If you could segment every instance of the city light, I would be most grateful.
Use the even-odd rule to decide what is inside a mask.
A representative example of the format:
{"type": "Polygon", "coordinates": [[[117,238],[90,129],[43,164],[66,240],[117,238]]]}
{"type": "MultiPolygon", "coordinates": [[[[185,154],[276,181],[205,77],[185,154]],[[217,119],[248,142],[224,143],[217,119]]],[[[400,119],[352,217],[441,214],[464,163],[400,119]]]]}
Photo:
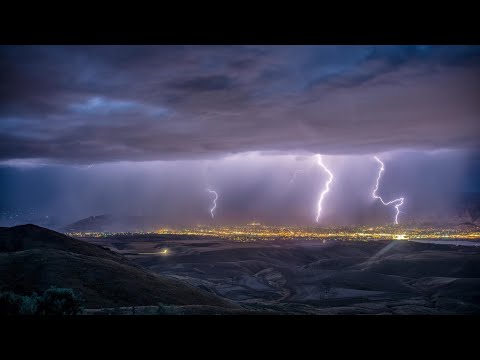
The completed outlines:
{"type": "MultiPolygon", "coordinates": [[[[294,241],[298,240],[357,241],[395,240],[469,240],[476,241],[480,240],[480,230],[475,229],[421,227],[408,227],[396,225],[380,226],[375,227],[367,226],[350,227],[334,226],[318,228],[314,227],[280,226],[269,226],[256,223],[251,223],[246,225],[232,226],[214,226],[200,225],[190,228],[159,228],[155,231],[135,232],[73,232],[67,234],[74,237],[97,238],[119,236],[130,236],[134,235],[147,237],[161,235],[173,238],[188,237],[192,239],[201,238],[215,238],[230,241],[248,242],[263,241],[294,241]]],[[[159,253],[165,255],[169,253],[168,249],[162,249],[159,253]]]]}

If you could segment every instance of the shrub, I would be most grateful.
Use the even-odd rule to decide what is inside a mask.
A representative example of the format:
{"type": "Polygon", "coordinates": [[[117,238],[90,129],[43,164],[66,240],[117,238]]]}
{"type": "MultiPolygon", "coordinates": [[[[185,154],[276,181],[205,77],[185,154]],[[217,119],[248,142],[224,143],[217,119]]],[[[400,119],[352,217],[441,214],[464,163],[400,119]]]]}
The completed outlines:
{"type": "Polygon", "coordinates": [[[0,315],[18,315],[19,313],[20,308],[22,300],[22,296],[20,296],[12,292],[7,292],[5,293],[1,293],[0,296],[0,315]]]}
{"type": "Polygon", "coordinates": [[[30,296],[22,296],[12,292],[0,293],[0,315],[74,315],[78,314],[82,311],[80,299],[75,294],[71,288],[50,288],[44,292],[42,296],[38,296],[35,292],[30,296]]]}
{"type": "Polygon", "coordinates": [[[38,314],[39,306],[39,305],[41,298],[35,293],[34,293],[30,296],[22,296],[22,300],[20,305],[19,314],[22,315],[34,315],[38,314]]]}
{"type": "Polygon", "coordinates": [[[183,310],[180,306],[168,305],[163,304],[159,303],[157,309],[156,314],[159,315],[181,315],[183,314],[183,310]]]}
{"type": "Polygon", "coordinates": [[[72,289],[68,288],[51,288],[46,290],[43,295],[40,299],[38,309],[38,313],[44,315],[75,315],[80,313],[82,309],[80,305],[80,300],[75,294],[72,289]]]}

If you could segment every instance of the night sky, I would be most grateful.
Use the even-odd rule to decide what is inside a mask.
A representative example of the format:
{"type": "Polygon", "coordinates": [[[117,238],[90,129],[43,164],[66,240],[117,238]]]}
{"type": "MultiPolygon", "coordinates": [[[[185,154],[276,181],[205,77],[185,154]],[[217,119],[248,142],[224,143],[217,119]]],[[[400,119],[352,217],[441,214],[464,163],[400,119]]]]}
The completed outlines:
{"type": "Polygon", "coordinates": [[[314,224],[317,200],[327,179],[312,155],[322,154],[325,163],[336,176],[326,199],[320,224],[361,224],[390,222],[394,211],[375,202],[371,195],[378,169],[372,155],[380,156],[386,164],[379,191],[386,199],[405,196],[403,220],[423,216],[437,217],[465,194],[480,192],[480,46],[423,46],[0,46],[0,225],[29,219],[33,216],[57,218],[58,223],[67,223],[87,216],[108,213],[157,216],[161,223],[212,223],[209,212],[212,196],[204,189],[210,187],[220,192],[214,223],[240,223],[253,220],[278,224],[314,224]],[[289,181],[298,169],[294,182],[289,181]]]}

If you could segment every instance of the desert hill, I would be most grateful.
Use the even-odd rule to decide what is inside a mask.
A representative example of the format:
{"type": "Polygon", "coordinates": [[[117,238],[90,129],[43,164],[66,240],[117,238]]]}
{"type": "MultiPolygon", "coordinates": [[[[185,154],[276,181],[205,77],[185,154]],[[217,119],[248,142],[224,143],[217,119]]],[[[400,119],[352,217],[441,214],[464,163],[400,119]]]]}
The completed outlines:
{"type": "Polygon", "coordinates": [[[33,292],[42,292],[52,286],[71,288],[82,297],[87,308],[98,308],[124,306],[148,306],[160,303],[172,305],[204,305],[231,309],[240,308],[227,300],[205,291],[166,276],[159,275],[132,263],[122,256],[99,246],[75,239],[41,227],[30,224],[0,229],[0,291],[13,291],[19,294],[29,295],[33,292]]]}

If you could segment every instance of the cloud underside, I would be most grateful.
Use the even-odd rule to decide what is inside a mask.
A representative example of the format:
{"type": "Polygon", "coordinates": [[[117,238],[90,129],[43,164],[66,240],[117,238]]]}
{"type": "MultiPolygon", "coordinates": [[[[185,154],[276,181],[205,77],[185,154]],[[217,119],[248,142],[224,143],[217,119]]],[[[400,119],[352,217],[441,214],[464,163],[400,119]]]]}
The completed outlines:
{"type": "Polygon", "coordinates": [[[208,47],[2,47],[0,53],[0,70],[3,80],[0,86],[0,160],[39,158],[68,162],[205,158],[246,151],[312,152],[330,154],[368,153],[401,149],[478,148],[480,135],[480,68],[478,47],[434,47],[430,49],[405,47],[208,47]]]}

